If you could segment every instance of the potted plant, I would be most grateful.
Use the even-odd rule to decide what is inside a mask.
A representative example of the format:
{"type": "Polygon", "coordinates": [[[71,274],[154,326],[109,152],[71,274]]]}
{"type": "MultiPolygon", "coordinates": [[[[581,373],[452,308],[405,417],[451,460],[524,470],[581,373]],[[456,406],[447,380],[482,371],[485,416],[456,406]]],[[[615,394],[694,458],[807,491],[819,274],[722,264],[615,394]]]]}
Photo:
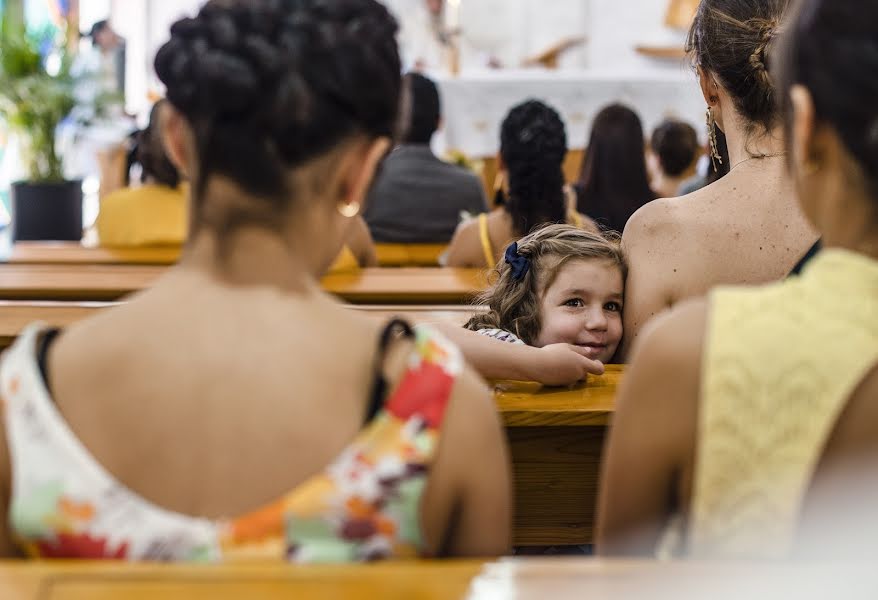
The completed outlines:
{"type": "Polygon", "coordinates": [[[0,115],[19,142],[27,172],[26,180],[12,184],[13,232],[14,240],[80,240],[82,236],[82,181],[66,181],[61,159],[55,148],[56,127],[75,107],[74,82],[70,72],[70,60],[62,48],[54,55],[53,68],[49,69],[40,48],[55,48],[51,34],[27,34],[23,27],[15,27],[4,21],[0,30],[0,115]]]}

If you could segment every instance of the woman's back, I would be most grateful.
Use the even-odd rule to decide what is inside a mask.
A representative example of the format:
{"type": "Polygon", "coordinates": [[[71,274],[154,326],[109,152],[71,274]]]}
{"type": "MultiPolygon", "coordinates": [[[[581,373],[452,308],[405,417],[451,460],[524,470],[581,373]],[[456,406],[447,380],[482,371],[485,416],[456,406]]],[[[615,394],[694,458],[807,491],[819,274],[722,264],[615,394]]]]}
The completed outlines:
{"type": "Polygon", "coordinates": [[[646,205],[633,216],[626,227],[623,240],[629,253],[630,273],[626,289],[624,358],[642,327],[650,319],[680,301],[704,293],[716,284],[757,284],[785,277],[819,237],[796,204],[796,194],[792,182],[785,183],[784,162],[788,154],[779,109],[781,105],[769,67],[769,56],[779,34],[788,0],[770,0],[758,3],[702,0],[686,44],[697,66],[699,80],[708,110],[708,131],[714,168],[729,166],[729,173],[713,184],[683,198],[658,201],[646,205]],[[728,156],[719,153],[719,130],[725,134],[728,156]]]}
{"type": "Polygon", "coordinates": [[[498,177],[502,181],[505,200],[501,207],[488,214],[461,224],[455,233],[445,258],[446,265],[454,267],[493,267],[502,255],[510,242],[526,235],[544,224],[567,222],[588,229],[594,229],[594,222],[576,212],[564,179],[563,162],[567,152],[567,140],[565,126],[557,111],[540,101],[530,100],[511,108],[501,127],[500,170],[498,177]]]}
{"type": "Polygon", "coordinates": [[[394,340],[393,330],[336,305],[316,281],[338,254],[398,122],[401,85],[395,21],[375,0],[212,0],[196,16],[178,21],[155,60],[156,72],[169,93],[160,128],[168,156],[183,173],[192,173],[191,226],[183,258],[147,291],[56,336],[32,326],[1,364],[8,463],[0,462],[0,512],[9,517],[0,528],[0,551],[11,553],[13,536],[36,554],[60,557],[203,560],[255,557],[308,562],[501,553],[508,547],[510,519],[509,476],[501,427],[487,391],[465,365],[456,348],[434,333],[400,326],[409,341],[394,340]]]}
{"type": "MultiPolygon", "coordinates": [[[[231,520],[276,502],[331,465],[365,428],[380,363],[379,344],[382,325],[328,302],[314,302],[315,291],[299,297],[263,287],[231,292],[198,272],[180,268],[132,303],[68,329],[50,346],[46,368],[51,399],[77,439],[112,478],[136,496],[173,513],[211,520],[231,520]]],[[[495,460],[502,457],[503,447],[492,406],[475,377],[461,374],[461,358],[452,356],[446,402],[455,386],[438,443],[443,455],[431,471],[429,492],[408,510],[420,508],[425,545],[417,550],[428,554],[497,552],[490,539],[456,550],[443,547],[445,530],[464,526],[453,524],[452,505],[460,501],[460,486],[469,487],[461,473],[483,458],[492,465],[478,476],[485,486],[477,493],[490,497],[508,484],[495,460]],[[477,440],[465,434],[470,426],[481,432],[477,440]]],[[[396,341],[384,363],[391,387],[400,382],[415,349],[410,342],[396,341]]],[[[229,547],[213,558],[234,558],[236,549],[229,547]]],[[[342,497],[357,497],[356,490],[343,490],[342,497]]],[[[266,545],[278,531],[265,532],[266,545]]],[[[261,556],[281,558],[269,549],[261,556]]],[[[509,516],[500,511],[498,526],[509,516]]],[[[457,539],[471,535],[458,530],[457,539]]]]}
{"type": "MultiPolygon", "coordinates": [[[[817,239],[817,235],[796,204],[794,185],[785,178],[783,157],[740,165],[739,169],[707,187],[680,198],[657,200],[644,207],[633,216],[626,230],[624,240],[631,262],[626,289],[626,331],[636,331],[653,316],[687,298],[700,296],[719,284],[758,284],[777,280],[786,276],[817,239]]],[[[625,343],[629,348],[635,338],[630,335],[625,343]]]]}

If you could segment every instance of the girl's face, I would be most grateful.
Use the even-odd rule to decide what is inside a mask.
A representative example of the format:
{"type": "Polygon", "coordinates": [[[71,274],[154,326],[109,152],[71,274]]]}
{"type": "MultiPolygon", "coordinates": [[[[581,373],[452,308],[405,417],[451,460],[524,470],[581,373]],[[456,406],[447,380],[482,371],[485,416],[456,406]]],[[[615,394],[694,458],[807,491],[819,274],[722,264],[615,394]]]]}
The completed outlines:
{"type": "Polygon", "coordinates": [[[541,347],[556,343],[567,343],[586,348],[590,358],[606,363],[614,356],[623,334],[622,319],[624,284],[620,269],[608,260],[573,259],[563,266],[552,284],[544,293],[540,307],[542,328],[535,345],[541,347]]]}

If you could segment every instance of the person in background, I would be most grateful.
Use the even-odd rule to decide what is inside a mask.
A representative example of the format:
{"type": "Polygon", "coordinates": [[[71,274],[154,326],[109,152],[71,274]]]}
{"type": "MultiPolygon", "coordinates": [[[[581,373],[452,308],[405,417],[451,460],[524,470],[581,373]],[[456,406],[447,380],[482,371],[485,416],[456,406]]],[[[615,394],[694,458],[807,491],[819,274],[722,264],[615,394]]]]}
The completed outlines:
{"type": "Polygon", "coordinates": [[[125,89],[126,47],[124,38],[114,31],[107,20],[101,20],[94,24],[88,36],[92,41],[93,47],[99,58],[99,70],[105,91],[112,92],[124,97],[125,89]]]}
{"type": "MultiPolygon", "coordinates": [[[[140,185],[126,187],[110,193],[102,198],[96,225],[99,244],[108,247],[160,246],[164,245],[181,246],[187,238],[189,223],[189,185],[166,154],[160,134],[160,122],[163,109],[167,109],[167,100],[161,100],[152,107],[148,126],[136,136],[131,167],[140,168],[140,185]]],[[[369,232],[361,216],[351,218],[344,236],[345,244],[336,260],[330,267],[329,272],[351,271],[363,267],[378,266],[377,254],[369,232]]]]}
{"type": "Polygon", "coordinates": [[[702,148],[702,154],[696,165],[696,174],[681,185],[678,196],[684,196],[690,194],[714,183],[729,173],[729,154],[725,134],[718,128],[714,128],[715,137],[713,142],[716,148],[716,156],[711,156],[712,150],[709,143],[702,148]]]}
{"type": "Polygon", "coordinates": [[[706,559],[785,559],[796,553],[836,560],[845,556],[868,564],[875,555],[878,491],[875,441],[878,437],[878,91],[878,5],[857,0],[804,0],[787,24],[772,72],[784,116],[787,143],[786,172],[804,215],[822,235],[825,247],[798,277],[760,287],[720,287],[704,299],[688,301],[651,323],[641,335],[619,396],[601,478],[597,541],[599,554],[648,555],[657,551],[706,559]]]}
{"type": "Polygon", "coordinates": [[[681,186],[694,175],[699,151],[699,143],[695,129],[686,122],[669,119],[661,123],[653,132],[651,137],[647,161],[651,187],[658,197],[669,198],[681,195],[681,186]]]}
{"type": "MultiPolygon", "coordinates": [[[[686,44],[695,64],[710,117],[709,137],[713,139],[716,127],[723,131],[727,140],[729,173],[714,183],[688,196],[649,203],[632,217],[622,237],[629,259],[629,277],[626,286],[625,339],[623,343],[623,358],[647,320],[685,299],[702,295],[718,284],[762,284],[786,277],[819,237],[795,201],[795,189],[783,170],[786,153],[773,77],[769,71],[770,51],[781,27],[790,0],[702,0],[686,44]]],[[[717,148],[713,158],[720,168],[718,144],[710,143],[717,148]]]]}
{"type": "Polygon", "coordinates": [[[461,213],[478,214],[488,210],[483,185],[478,177],[461,167],[444,162],[433,154],[430,143],[441,122],[441,104],[438,88],[433,81],[417,73],[409,73],[404,81],[408,91],[409,120],[402,144],[395,148],[386,159],[369,195],[369,201],[364,217],[374,240],[380,243],[449,243],[460,220],[461,213]]]}
{"type": "Polygon", "coordinates": [[[140,186],[127,187],[111,192],[102,198],[96,224],[100,246],[121,247],[164,245],[182,245],[187,236],[189,211],[188,204],[189,186],[165,153],[160,133],[160,120],[163,107],[167,105],[167,101],[159,101],[152,108],[148,125],[136,137],[133,163],[140,168],[140,186]]]}
{"type": "Polygon", "coordinates": [[[551,107],[537,100],[529,100],[511,109],[501,127],[501,145],[498,162],[504,199],[494,211],[463,223],[458,227],[445,258],[446,265],[453,267],[492,267],[501,259],[506,248],[513,241],[548,223],[569,223],[588,230],[598,231],[592,221],[570,208],[572,204],[564,182],[563,163],[567,153],[567,140],[565,126],[558,113],[551,107]]]}
{"type": "Polygon", "coordinates": [[[640,208],[656,198],[655,192],[650,188],[645,155],[645,138],[641,120],[633,110],[620,104],[613,104],[600,111],[594,121],[579,180],[573,187],[576,194],[577,210],[594,220],[601,228],[621,233],[630,217],[640,208]]]}
{"type": "Polygon", "coordinates": [[[350,217],[356,214],[395,132],[402,88],[394,20],[376,0],[211,0],[193,17],[177,21],[155,60],[155,70],[168,92],[160,126],[169,158],[192,179],[191,226],[184,256],[147,290],[124,303],[60,331],[38,323],[28,328],[0,364],[4,411],[0,439],[0,556],[20,551],[46,557],[172,561],[276,561],[337,563],[436,556],[491,556],[506,553],[510,543],[512,489],[504,435],[490,394],[453,344],[430,327],[414,329],[396,319],[384,322],[346,308],[321,289],[318,278],[340,251],[350,217]]]}

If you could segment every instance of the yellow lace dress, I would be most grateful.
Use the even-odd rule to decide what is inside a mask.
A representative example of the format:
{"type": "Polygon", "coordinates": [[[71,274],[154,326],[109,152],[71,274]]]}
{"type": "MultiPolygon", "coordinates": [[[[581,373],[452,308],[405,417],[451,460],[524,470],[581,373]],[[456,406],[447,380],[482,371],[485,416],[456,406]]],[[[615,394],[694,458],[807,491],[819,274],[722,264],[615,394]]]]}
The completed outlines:
{"type": "Polygon", "coordinates": [[[795,539],[801,505],[827,440],[848,399],[878,361],[878,261],[851,252],[829,249],[817,256],[801,277],[766,287],[720,289],[712,294],[704,359],[695,475],[687,536],[688,554],[700,557],[781,557],[789,553],[795,539]]]}

